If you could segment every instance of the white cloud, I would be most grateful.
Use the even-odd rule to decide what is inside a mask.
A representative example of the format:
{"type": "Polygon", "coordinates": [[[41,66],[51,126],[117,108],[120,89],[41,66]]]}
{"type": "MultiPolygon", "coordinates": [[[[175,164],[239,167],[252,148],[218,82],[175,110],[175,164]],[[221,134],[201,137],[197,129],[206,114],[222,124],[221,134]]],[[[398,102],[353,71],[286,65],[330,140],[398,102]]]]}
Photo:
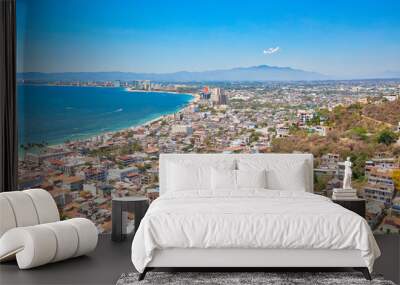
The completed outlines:
{"type": "Polygon", "coordinates": [[[264,52],[262,53],[267,54],[272,54],[277,52],[281,49],[280,48],[279,46],[275,47],[272,47],[262,51],[264,52]]]}

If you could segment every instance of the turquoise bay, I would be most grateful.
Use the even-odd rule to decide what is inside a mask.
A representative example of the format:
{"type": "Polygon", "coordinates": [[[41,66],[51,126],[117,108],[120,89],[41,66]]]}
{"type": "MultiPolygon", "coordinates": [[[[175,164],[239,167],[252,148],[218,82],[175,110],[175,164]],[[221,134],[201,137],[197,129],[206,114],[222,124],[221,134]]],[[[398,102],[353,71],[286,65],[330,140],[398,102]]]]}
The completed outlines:
{"type": "Polygon", "coordinates": [[[39,143],[58,144],[68,140],[83,139],[106,132],[118,130],[139,125],[163,115],[173,113],[181,109],[194,98],[188,94],[174,94],[162,92],[129,92],[122,88],[86,87],[31,85],[18,85],[18,111],[19,143],[39,143]]]}

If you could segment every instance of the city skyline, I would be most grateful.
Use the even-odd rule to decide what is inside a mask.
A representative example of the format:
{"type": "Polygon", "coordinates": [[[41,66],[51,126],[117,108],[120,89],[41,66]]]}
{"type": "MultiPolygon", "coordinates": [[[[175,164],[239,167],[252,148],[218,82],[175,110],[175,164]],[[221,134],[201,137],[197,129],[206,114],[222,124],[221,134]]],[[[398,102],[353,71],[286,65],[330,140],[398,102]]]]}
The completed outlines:
{"type": "Polygon", "coordinates": [[[374,77],[400,73],[400,3],[396,1],[354,1],[350,4],[343,1],[328,4],[321,1],[309,1],[281,3],[255,1],[247,5],[233,1],[220,1],[216,3],[205,1],[196,4],[179,1],[164,3],[160,1],[114,1],[112,5],[107,1],[70,1],[66,2],[41,0],[31,5],[28,1],[20,0],[18,4],[18,72],[87,72],[110,71],[153,73],[169,73],[181,71],[202,71],[262,65],[283,66],[321,73],[338,79],[374,77]]]}

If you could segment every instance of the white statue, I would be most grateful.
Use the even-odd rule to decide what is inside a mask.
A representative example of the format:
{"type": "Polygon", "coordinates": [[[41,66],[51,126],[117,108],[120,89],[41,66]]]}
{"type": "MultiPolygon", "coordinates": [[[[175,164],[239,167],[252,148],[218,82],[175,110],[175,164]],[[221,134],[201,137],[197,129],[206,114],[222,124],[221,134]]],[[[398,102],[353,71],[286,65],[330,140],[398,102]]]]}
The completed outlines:
{"type": "Polygon", "coordinates": [[[343,189],[352,189],[351,184],[352,172],[351,168],[352,164],[350,160],[350,157],[347,157],[347,159],[344,164],[345,166],[344,174],[343,185],[343,189]]]}

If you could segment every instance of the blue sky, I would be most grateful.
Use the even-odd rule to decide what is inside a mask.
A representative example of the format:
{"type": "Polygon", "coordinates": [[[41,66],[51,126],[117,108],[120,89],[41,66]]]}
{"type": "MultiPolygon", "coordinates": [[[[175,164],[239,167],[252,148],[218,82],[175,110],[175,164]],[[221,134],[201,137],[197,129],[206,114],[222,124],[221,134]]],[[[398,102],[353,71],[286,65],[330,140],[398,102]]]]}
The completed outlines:
{"type": "Polygon", "coordinates": [[[319,0],[253,1],[183,0],[179,1],[153,0],[17,0],[18,71],[60,72],[69,71],[117,71],[150,72],[198,71],[250,66],[264,64],[297,68],[342,77],[352,77],[373,76],[388,71],[400,71],[400,0],[329,1],[319,0]],[[272,52],[264,53],[270,47],[272,52]]]}

